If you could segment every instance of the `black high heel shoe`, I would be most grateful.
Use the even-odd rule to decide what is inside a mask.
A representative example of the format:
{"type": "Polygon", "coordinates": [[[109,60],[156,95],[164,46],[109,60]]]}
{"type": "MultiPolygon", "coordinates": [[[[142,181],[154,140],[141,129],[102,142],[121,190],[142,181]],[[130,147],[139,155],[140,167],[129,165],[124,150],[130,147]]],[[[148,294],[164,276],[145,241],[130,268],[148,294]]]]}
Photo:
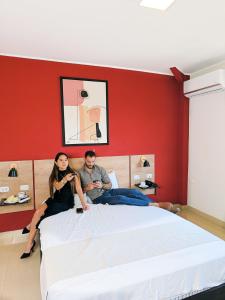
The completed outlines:
{"type": "Polygon", "coordinates": [[[24,227],[22,231],[22,234],[26,234],[30,232],[30,230],[26,227],[24,227]]]}
{"type": "Polygon", "coordinates": [[[31,246],[30,252],[26,253],[28,252],[24,252],[21,256],[20,259],[23,259],[28,257],[32,254],[30,253],[34,251],[35,244],[36,246],[36,242],[34,239],[33,243],[32,248],[31,246]]]}

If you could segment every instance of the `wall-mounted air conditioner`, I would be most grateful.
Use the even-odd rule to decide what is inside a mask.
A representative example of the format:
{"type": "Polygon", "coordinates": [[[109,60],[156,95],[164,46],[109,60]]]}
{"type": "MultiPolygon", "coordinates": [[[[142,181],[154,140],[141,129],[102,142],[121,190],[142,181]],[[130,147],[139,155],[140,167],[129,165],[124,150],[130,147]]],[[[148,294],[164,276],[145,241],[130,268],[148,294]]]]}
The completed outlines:
{"type": "Polygon", "coordinates": [[[225,89],[225,71],[224,69],[221,69],[214,71],[197,77],[184,82],[184,95],[187,97],[191,97],[207,93],[221,90],[225,89]]]}

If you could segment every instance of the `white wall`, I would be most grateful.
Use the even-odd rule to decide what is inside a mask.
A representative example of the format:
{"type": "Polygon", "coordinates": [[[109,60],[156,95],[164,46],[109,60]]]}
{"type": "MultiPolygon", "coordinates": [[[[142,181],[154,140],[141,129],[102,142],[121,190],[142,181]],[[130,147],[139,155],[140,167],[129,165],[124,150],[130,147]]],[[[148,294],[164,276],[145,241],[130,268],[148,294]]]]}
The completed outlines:
{"type": "Polygon", "coordinates": [[[190,98],[189,145],[189,161],[188,196],[188,205],[200,210],[225,222],[225,92],[215,92],[190,98]]]}
{"type": "Polygon", "coordinates": [[[209,66],[206,68],[201,69],[191,74],[190,73],[190,78],[194,78],[201,75],[214,71],[218,69],[225,69],[225,60],[223,61],[222,61],[216,64],[209,66]]]}

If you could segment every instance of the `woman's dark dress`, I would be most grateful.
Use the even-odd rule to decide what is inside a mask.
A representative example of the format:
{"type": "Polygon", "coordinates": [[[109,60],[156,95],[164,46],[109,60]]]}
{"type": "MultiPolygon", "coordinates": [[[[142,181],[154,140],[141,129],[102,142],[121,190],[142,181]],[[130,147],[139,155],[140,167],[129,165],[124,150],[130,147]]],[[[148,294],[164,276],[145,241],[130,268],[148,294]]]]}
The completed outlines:
{"type": "MultiPolygon", "coordinates": [[[[74,196],[72,191],[70,182],[68,180],[65,185],[59,190],[56,190],[54,193],[53,198],[48,198],[45,202],[46,206],[47,204],[47,210],[46,208],[44,215],[39,219],[41,220],[37,223],[36,227],[38,227],[41,221],[45,218],[59,213],[70,209],[74,207],[74,196]]],[[[64,171],[59,171],[59,176],[58,181],[61,181],[63,178],[68,172],[66,170],[64,171]]]]}

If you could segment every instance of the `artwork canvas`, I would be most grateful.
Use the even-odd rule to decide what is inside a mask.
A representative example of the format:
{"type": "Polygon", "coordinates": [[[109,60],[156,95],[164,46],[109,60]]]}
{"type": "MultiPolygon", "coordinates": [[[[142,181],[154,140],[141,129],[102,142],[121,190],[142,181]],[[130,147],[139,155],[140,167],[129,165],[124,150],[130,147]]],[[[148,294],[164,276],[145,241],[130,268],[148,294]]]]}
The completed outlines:
{"type": "Polygon", "coordinates": [[[63,126],[63,143],[65,146],[76,145],[108,144],[108,83],[104,80],[98,80],[78,78],[60,77],[61,89],[62,118],[63,126]]]}

